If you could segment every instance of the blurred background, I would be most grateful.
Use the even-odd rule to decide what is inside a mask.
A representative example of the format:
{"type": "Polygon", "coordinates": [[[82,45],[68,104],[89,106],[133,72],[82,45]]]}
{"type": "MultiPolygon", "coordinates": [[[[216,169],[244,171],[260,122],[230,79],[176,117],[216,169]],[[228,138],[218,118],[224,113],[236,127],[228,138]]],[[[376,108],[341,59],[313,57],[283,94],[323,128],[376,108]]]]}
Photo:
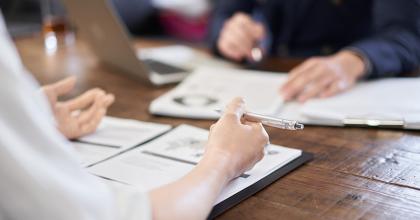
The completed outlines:
{"type": "MultiPolygon", "coordinates": [[[[120,15],[130,32],[135,35],[171,38],[191,42],[204,42],[207,32],[207,27],[210,18],[212,6],[211,2],[207,0],[175,0],[171,1],[163,0],[111,0],[116,10],[120,15]]],[[[49,26],[59,22],[61,26],[66,13],[59,0],[0,0],[0,7],[6,19],[8,28],[13,37],[18,37],[39,34],[43,29],[43,24],[49,26]]]]}
{"type": "Polygon", "coordinates": [[[10,33],[15,37],[29,35],[40,32],[42,28],[42,19],[40,1],[38,0],[0,0],[0,7],[4,16],[5,16],[7,25],[10,33]]]}

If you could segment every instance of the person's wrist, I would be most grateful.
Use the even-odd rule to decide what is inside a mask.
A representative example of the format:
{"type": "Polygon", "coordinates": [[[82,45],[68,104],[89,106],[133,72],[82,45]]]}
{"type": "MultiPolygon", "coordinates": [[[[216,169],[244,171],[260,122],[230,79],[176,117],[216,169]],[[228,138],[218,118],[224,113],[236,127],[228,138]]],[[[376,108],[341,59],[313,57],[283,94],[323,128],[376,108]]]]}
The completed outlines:
{"type": "Polygon", "coordinates": [[[358,80],[362,78],[366,72],[367,67],[366,66],[362,58],[356,53],[352,51],[348,50],[343,50],[336,54],[334,58],[335,58],[337,62],[341,65],[342,69],[349,74],[356,80],[358,80]]]}
{"type": "Polygon", "coordinates": [[[235,172],[232,159],[232,155],[229,153],[223,150],[216,149],[211,146],[207,146],[206,148],[208,149],[205,153],[202,159],[199,164],[201,166],[206,167],[210,167],[212,172],[216,172],[217,174],[221,175],[223,179],[227,182],[228,182],[233,178],[235,177],[235,172]]]}

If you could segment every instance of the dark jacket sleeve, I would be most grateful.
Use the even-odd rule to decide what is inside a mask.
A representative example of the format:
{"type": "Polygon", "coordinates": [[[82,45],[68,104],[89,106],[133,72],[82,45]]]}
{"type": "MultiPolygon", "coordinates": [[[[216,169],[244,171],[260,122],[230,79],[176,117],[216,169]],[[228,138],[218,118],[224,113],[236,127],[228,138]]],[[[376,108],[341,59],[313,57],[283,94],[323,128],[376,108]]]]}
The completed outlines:
{"type": "Polygon", "coordinates": [[[216,0],[215,3],[211,21],[209,28],[209,39],[211,47],[214,53],[219,54],[217,48],[217,42],[225,21],[231,17],[234,13],[239,12],[251,13],[256,3],[256,0],[216,0]]]}
{"type": "Polygon", "coordinates": [[[365,39],[355,43],[351,47],[355,48],[363,54],[369,61],[371,65],[371,69],[368,74],[368,78],[391,76],[414,71],[420,67],[420,0],[374,0],[373,22],[374,30],[371,37],[365,39]]]}
{"type": "Polygon", "coordinates": [[[151,0],[111,0],[115,8],[122,20],[130,31],[135,31],[145,25],[148,19],[156,13],[156,8],[153,7],[151,0]]]}

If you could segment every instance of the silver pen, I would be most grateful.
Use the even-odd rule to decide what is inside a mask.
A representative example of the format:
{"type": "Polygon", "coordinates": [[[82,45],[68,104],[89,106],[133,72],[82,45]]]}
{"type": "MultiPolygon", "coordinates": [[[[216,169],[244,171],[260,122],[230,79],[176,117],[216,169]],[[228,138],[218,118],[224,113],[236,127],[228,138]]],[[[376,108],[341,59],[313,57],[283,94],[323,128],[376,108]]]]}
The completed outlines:
{"type": "Polygon", "coordinates": [[[251,51],[251,56],[252,62],[257,63],[261,62],[263,58],[263,54],[262,49],[256,46],[257,47],[253,47],[251,51]]]}
{"type": "MultiPolygon", "coordinates": [[[[243,116],[245,120],[252,122],[256,122],[261,123],[264,125],[282,129],[291,130],[300,130],[304,129],[304,125],[295,120],[291,120],[272,117],[254,113],[250,112],[246,112],[243,116]]],[[[220,109],[215,111],[221,114],[223,113],[220,109]]]]}

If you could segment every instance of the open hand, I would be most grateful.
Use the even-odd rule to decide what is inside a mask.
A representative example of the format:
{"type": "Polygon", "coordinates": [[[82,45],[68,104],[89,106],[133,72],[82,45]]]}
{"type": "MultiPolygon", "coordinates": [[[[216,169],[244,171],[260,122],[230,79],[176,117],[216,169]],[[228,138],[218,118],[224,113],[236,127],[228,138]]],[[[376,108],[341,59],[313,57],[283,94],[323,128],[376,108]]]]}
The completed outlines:
{"type": "Polygon", "coordinates": [[[101,120],[106,114],[107,109],[114,101],[114,96],[111,94],[106,94],[103,90],[96,88],[90,90],[75,98],[63,102],[58,101],[58,97],[69,93],[75,87],[76,77],[70,77],[55,83],[51,84],[42,87],[42,91],[44,92],[48,99],[55,117],[59,131],[66,137],[70,139],[74,139],[91,133],[95,131],[101,120]]]}
{"type": "Polygon", "coordinates": [[[343,51],[335,55],[328,57],[321,57],[311,58],[295,68],[290,72],[287,82],[281,87],[281,93],[285,101],[296,100],[300,102],[304,102],[311,98],[322,98],[329,97],[346,90],[352,87],[363,74],[365,67],[363,60],[352,52],[348,51],[343,51]]]}

